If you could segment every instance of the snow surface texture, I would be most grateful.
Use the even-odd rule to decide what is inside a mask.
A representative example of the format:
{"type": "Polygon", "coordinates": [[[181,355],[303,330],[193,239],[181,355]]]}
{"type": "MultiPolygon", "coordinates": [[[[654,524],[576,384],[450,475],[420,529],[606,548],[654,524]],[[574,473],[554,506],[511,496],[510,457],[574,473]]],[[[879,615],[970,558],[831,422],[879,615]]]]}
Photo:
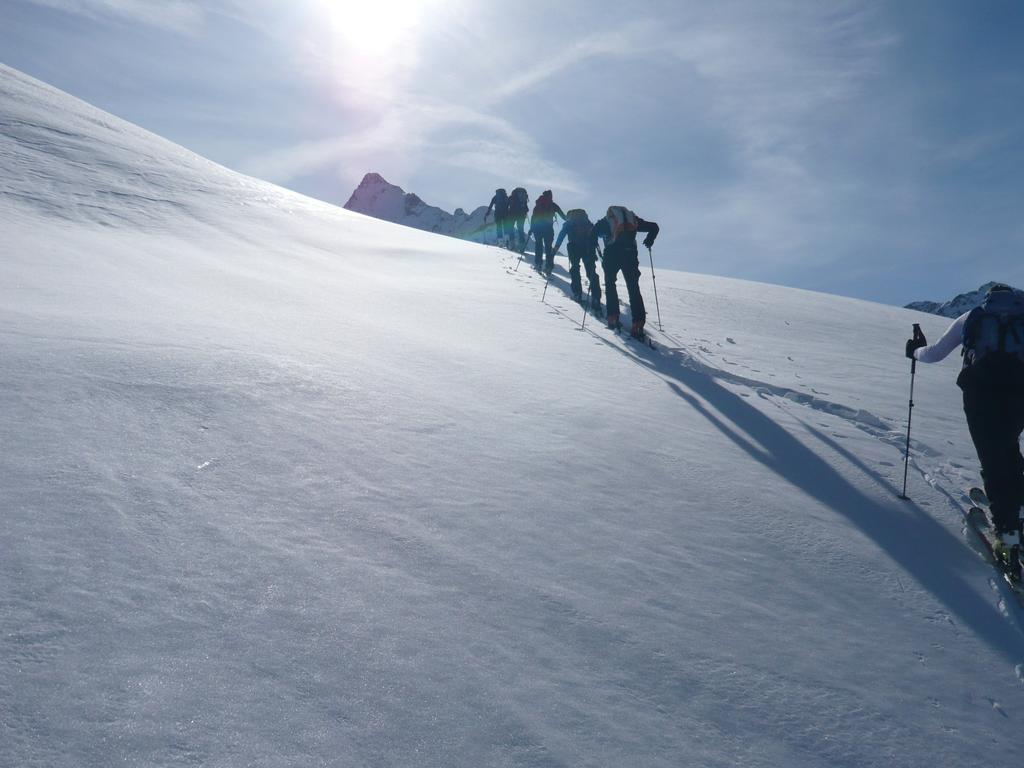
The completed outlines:
{"type": "Polygon", "coordinates": [[[958,317],[962,314],[982,304],[990,288],[997,283],[990,282],[981,286],[977,290],[961,294],[946,302],[923,301],[911,302],[905,308],[952,318],[958,317]]]}
{"type": "MultiPolygon", "coordinates": [[[[380,222],[238,175],[9,69],[0,69],[0,510],[0,764],[7,766],[858,766],[974,766],[1019,760],[1024,711],[1022,620],[960,522],[963,491],[978,480],[955,389],[956,360],[919,368],[908,503],[898,500],[910,370],[901,348],[913,321],[938,335],[944,319],[815,293],[667,271],[657,272],[663,331],[657,351],[614,336],[570,302],[565,264],[559,262],[543,303],[544,280],[510,253],[380,222]]],[[[654,309],[648,268],[643,286],[654,309]]]]}
{"type": "Polygon", "coordinates": [[[493,214],[485,221],[486,206],[480,206],[468,215],[460,208],[451,214],[437,207],[428,205],[413,193],[407,193],[400,187],[390,184],[377,173],[367,173],[345,204],[346,209],[391,222],[401,224],[425,231],[446,235],[476,242],[496,243],[496,232],[493,214]]]}

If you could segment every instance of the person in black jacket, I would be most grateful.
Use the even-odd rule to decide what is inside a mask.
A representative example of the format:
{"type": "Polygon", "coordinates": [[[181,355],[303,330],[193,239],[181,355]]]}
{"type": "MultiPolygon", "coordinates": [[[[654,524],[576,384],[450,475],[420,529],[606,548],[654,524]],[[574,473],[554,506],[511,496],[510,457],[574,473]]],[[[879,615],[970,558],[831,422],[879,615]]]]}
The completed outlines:
{"type": "Polygon", "coordinates": [[[552,246],[554,238],[554,219],[556,215],[561,216],[564,222],[567,218],[562,210],[553,200],[553,194],[551,190],[545,190],[537,200],[531,218],[530,231],[534,238],[535,248],[535,268],[542,270],[548,275],[552,272],[554,264],[554,250],[552,246]]]}
{"type": "Polygon", "coordinates": [[[511,224],[508,219],[509,203],[509,198],[505,188],[498,188],[491,200],[484,217],[485,224],[493,208],[495,219],[497,244],[509,248],[512,231],[511,224]]]}
{"type": "Polygon", "coordinates": [[[622,327],[619,320],[619,304],[616,286],[617,273],[621,270],[627,286],[632,320],[631,335],[643,340],[646,312],[639,286],[640,272],[636,238],[638,231],[647,233],[642,245],[650,249],[660,230],[656,223],[643,220],[628,209],[621,206],[610,206],[606,216],[595,225],[595,236],[601,238],[605,244],[603,262],[606,285],[607,327],[617,330],[622,327]]]}
{"type": "Polygon", "coordinates": [[[521,254],[526,249],[527,238],[524,227],[526,218],[529,212],[528,203],[529,199],[525,188],[517,187],[512,192],[509,199],[508,216],[508,233],[510,240],[516,241],[513,248],[521,254]]]}
{"type": "Polygon", "coordinates": [[[571,289],[574,299],[579,303],[582,299],[582,291],[580,266],[581,260],[588,276],[591,299],[591,310],[596,316],[601,316],[601,288],[596,269],[598,240],[594,233],[594,226],[584,209],[573,209],[567,212],[567,218],[552,249],[557,252],[564,239],[568,237],[567,249],[570,266],[571,289]]]}

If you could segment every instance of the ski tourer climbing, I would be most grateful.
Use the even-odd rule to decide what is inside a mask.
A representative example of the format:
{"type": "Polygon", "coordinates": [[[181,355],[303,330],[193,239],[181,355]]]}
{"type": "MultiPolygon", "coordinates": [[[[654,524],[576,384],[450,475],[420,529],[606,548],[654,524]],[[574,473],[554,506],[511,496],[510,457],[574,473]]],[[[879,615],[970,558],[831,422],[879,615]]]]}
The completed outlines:
{"type": "Polygon", "coordinates": [[[485,224],[493,208],[496,228],[496,241],[499,246],[510,247],[511,233],[511,225],[508,219],[509,203],[509,198],[505,188],[499,188],[495,192],[484,215],[485,224]]]}
{"type": "Polygon", "coordinates": [[[534,265],[538,270],[542,270],[549,276],[554,266],[554,249],[552,245],[554,238],[554,219],[557,214],[565,221],[566,215],[553,199],[553,194],[551,190],[545,190],[537,200],[531,216],[530,231],[534,239],[535,251],[535,261],[534,265]]]}
{"type": "Polygon", "coordinates": [[[598,241],[594,233],[594,225],[584,209],[570,209],[566,215],[566,219],[553,246],[553,252],[557,251],[564,239],[568,238],[567,248],[570,265],[570,279],[573,298],[578,302],[582,300],[582,290],[580,264],[583,263],[588,278],[592,312],[600,317],[601,293],[600,281],[596,269],[598,241]]]}
{"type": "Polygon", "coordinates": [[[610,206],[605,217],[595,224],[594,234],[605,242],[603,265],[605,276],[606,302],[608,327],[618,330],[621,326],[619,319],[619,303],[616,285],[617,275],[621,269],[627,288],[632,319],[631,335],[639,339],[645,339],[644,327],[646,319],[646,312],[639,286],[640,271],[636,239],[638,231],[647,233],[642,244],[648,248],[652,246],[659,232],[657,223],[645,221],[630,210],[622,206],[610,206]]]}
{"type": "Polygon", "coordinates": [[[1020,579],[1021,508],[1024,497],[1024,462],[1018,442],[1024,427],[1024,293],[1002,284],[991,287],[980,306],[956,318],[937,343],[929,346],[923,334],[918,333],[906,343],[906,356],[924,363],[938,362],[962,345],[963,364],[956,381],[963,394],[963,406],[969,431],[980,461],[984,488],[989,500],[993,526],[998,539],[994,552],[1001,565],[1016,579],[1020,579]]]}
{"type": "Polygon", "coordinates": [[[510,193],[508,211],[508,224],[509,238],[516,240],[514,247],[520,254],[525,250],[527,239],[525,229],[525,221],[529,211],[529,198],[526,189],[518,186],[510,193]]]}

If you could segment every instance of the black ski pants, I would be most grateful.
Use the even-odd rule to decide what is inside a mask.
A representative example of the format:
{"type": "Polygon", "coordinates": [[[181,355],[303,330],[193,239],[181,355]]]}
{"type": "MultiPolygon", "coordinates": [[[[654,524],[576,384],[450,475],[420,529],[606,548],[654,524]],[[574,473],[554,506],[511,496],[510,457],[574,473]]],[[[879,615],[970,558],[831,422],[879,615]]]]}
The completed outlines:
{"type": "Polygon", "coordinates": [[[963,402],[969,430],[980,461],[985,490],[996,529],[1000,533],[1018,530],[1020,525],[1020,510],[1024,495],[1024,458],[1020,453],[1019,440],[1024,428],[1024,392],[1020,389],[1017,377],[1011,376],[988,377],[997,381],[987,381],[980,375],[964,386],[963,402]]]}
{"type": "Polygon", "coordinates": [[[553,248],[554,234],[554,228],[552,223],[536,223],[531,228],[535,245],[535,265],[538,269],[542,267],[548,271],[552,271],[554,264],[554,252],[553,248]]]}
{"type": "Polygon", "coordinates": [[[571,289],[574,297],[582,295],[580,264],[582,260],[588,279],[591,298],[594,305],[600,305],[601,291],[600,281],[595,267],[597,258],[594,248],[586,248],[575,245],[570,241],[567,246],[568,256],[570,263],[570,269],[571,289]]]}
{"type": "Polygon", "coordinates": [[[603,261],[606,285],[606,299],[609,322],[618,317],[619,311],[619,302],[616,285],[617,273],[621,271],[626,282],[632,319],[642,327],[646,318],[645,305],[639,288],[640,270],[636,249],[614,250],[608,247],[605,251],[603,261]]]}
{"type": "Polygon", "coordinates": [[[505,236],[512,237],[512,227],[507,212],[498,213],[496,210],[495,214],[496,236],[499,244],[505,236]]]}
{"type": "Polygon", "coordinates": [[[526,214],[509,213],[507,226],[509,237],[514,239],[518,234],[518,241],[515,247],[521,253],[525,250],[527,239],[525,229],[526,214]]]}

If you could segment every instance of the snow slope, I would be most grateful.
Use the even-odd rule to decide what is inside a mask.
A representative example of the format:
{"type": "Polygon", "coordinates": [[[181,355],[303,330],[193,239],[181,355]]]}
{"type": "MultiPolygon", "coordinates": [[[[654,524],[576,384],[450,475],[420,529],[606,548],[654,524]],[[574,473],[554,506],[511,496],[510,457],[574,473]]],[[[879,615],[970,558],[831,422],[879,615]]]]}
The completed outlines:
{"type": "Polygon", "coordinates": [[[909,374],[901,345],[913,321],[938,334],[946,320],[895,308],[776,287],[659,270],[660,348],[652,352],[581,318],[560,263],[542,304],[543,280],[509,253],[372,220],[228,171],[5,67],[0,80],[0,510],[0,766],[973,766],[1017,758],[1024,713],[1021,618],[962,529],[957,504],[976,477],[949,361],[918,370],[909,502],[898,501],[909,374]]]}
{"type": "Polygon", "coordinates": [[[460,208],[451,214],[435,206],[428,205],[414,193],[407,193],[400,187],[391,184],[378,174],[367,173],[344,205],[346,209],[391,222],[434,233],[446,235],[476,242],[495,243],[496,237],[493,214],[488,224],[484,219],[487,206],[478,206],[470,215],[460,208]]]}

